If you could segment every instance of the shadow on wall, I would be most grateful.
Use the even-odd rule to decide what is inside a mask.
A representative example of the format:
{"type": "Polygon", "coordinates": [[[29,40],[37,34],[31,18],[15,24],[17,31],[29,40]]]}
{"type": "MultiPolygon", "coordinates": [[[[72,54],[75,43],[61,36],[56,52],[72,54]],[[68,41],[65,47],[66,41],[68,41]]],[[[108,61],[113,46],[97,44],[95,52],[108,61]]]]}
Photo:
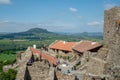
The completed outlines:
{"type": "Polygon", "coordinates": [[[31,76],[29,72],[28,67],[26,67],[26,72],[25,73],[24,80],[32,80],[31,77],[31,76]]]}
{"type": "Polygon", "coordinates": [[[54,74],[54,80],[58,80],[56,73],[55,71],[54,74]]]}

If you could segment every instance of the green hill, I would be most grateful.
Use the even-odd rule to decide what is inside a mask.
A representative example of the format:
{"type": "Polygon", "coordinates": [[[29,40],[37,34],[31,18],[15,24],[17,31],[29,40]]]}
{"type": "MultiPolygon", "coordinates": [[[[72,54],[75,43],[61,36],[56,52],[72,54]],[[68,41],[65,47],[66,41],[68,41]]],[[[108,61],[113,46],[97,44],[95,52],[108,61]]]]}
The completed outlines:
{"type": "Polygon", "coordinates": [[[29,29],[28,31],[16,33],[5,34],[1,34],[0,37],[0,39],[6,39],[4,38],[11,39],[42,39],[40,38],[45,37],[44,34],[55,34],[51,32],[50,32],[45,29],[37,28],[31,28],[33,29],[29,29]]]}
{"type": "Polygon", "coordinates": [[[100,39],[101,41],[102,37],[102,34],[100,33],[86,33],[76,34],[68,35],[56,33],[50,32],[45,29],[39,28],[34,28],[30,29],[24,32],[15,33],[1,34],[0,35],[0,39],[10,39],[14,40],[15,39],[23,39],[27,40],[25,39],[30,40],[50,40],[55,41],[53,40],[58,40],[61,39],[59,40],[73,41],[78,41],[82,39],[89,39],[87,40],[94,39],[100,39]]]}

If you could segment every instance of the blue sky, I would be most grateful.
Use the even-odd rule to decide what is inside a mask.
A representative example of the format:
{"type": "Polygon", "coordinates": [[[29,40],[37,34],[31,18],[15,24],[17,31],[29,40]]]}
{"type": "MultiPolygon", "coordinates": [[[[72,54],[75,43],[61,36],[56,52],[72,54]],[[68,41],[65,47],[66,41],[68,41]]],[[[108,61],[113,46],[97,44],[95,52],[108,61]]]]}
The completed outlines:
{"type": "Polygon", "coordinates": [[[18,32],[25,31],[31,28],[37,27],[46,29],[53,32],[68,32],[73,33],[90,32],[103,32],[104,14],[104,10],[109,9],[115,6],[119,6],[120,4],[120,0],[0,0],[0,32],[18,32]]]}

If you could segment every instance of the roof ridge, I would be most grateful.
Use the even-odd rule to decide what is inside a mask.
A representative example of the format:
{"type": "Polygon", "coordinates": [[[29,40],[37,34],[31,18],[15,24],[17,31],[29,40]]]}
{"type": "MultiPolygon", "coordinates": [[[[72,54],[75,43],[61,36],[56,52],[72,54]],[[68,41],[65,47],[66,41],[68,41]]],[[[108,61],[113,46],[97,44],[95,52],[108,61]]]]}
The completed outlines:
{"type": "Polygon", "coordinates": [[[61,40],[55,40],[54,42],[49,45],[49,47],[53,45],[59,41],[61,40]]]}

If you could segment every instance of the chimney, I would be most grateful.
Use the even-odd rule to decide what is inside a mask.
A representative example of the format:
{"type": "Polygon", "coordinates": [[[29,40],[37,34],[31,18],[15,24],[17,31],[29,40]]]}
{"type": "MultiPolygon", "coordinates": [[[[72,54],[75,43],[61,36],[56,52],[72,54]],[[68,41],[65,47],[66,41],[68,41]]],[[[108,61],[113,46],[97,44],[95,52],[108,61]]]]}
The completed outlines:
{"type": "Polygon", "coordinates": [[[33,48],[36,49],[36,45],[34,43],[33,48]]]}

